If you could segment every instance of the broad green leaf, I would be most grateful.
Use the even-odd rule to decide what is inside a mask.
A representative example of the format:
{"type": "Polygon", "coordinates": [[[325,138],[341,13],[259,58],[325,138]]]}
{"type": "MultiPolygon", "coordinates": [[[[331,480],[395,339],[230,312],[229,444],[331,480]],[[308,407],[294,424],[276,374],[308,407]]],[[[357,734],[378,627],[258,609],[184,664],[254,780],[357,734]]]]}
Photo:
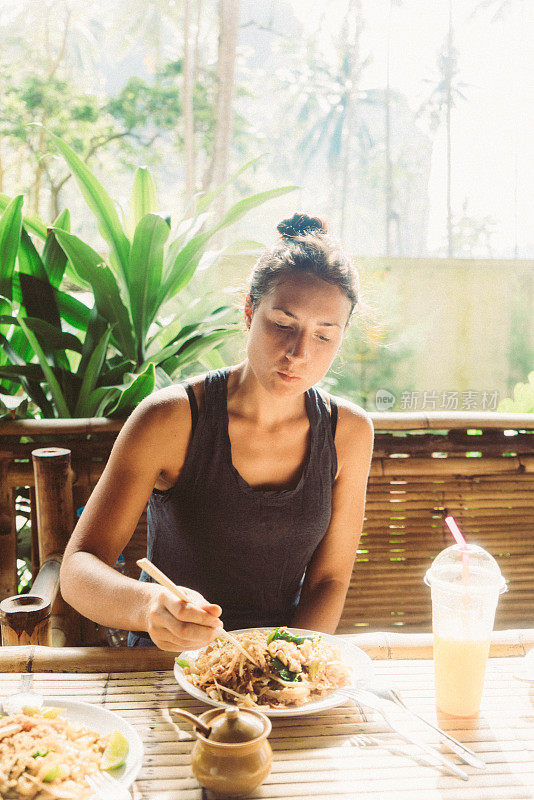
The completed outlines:
{"type": "MultiPolygon", "coordinates": [[[[25,317],[24,320],[26,326],[37,336],[42,348],[47,349],[51,351],[68,349],[80,353],[82,352],[82,343],[75,335],[61,330],[42,319],[29,317],[25,317]]],[[[21,324],[22,317],[18,316],[18,323],[21,324]]]]}
{"type": "MultiPolygon", "coordinates": [[[[8,299],[12,299],[12,279],[20,240],[22,224],[22,214],[23,196],[19,195],[8,204],[0,220],[0,295],[8,299]]],[[[5,305],[0,300],[0,309],[5,309],[5,305]]]]}
{"type": "Polygon", "coordinates": [[[124,377],[125,373],[131,373],[135,368],[135,364],[133,361],[125,360],[121,360],[120,362],[107,371],[101,373],[98,382],[98,386],[105,386],[107,387],[120,384],[124,382],[124,377]]]}
{"type": "Polygon", "coordinates": [[[215,370],[223,368],[225,366],[225,362],[221,356],[220,352],[216,349],[209,350],[211,351],[201,353],[198,357],[198,361],[205,369],[210,370],[215,370]]]}
{"type": "Polygon", "coordinates": [[[180,366],[182,369],[187,365],[193,363],[198,360],[199,356],[204,354],[217,347],[226,339],[236,334],[237,331],[224,329],[224,330],[209,333],[194,337],[186,342],[178,352],[177,355],[180,360],[180,366]]]}
{"type": "Polygon", "coordinates": [[[83,374],[83,379],[78,399],[74,411],[74,417],[84,417],[91,414],[91,409],[87,407],[88,399],[90,394],[96,386],[106,355],[111,331],[109,326],[94,349],[91,355],[83,374]]]}
{"type": "Polygon", "coordinates": [[[171,386],[173,382],[165,371],[158,366],[155,366],[155,390],[159,390],[171,386]]]}
{"type": "Polygon", "coordinates": [[[114,204],[107,192],[87,166],[71,148],[57,136],[50,134],[51,137],[63,156],[74,176],[90,209],[96,217],[102,234],[108,243],[116,258],[122,279],[125,280],[128,264],[130,244],[123,230],[114,204]]]}
{"type": "Polygon", "coordinates": [[[155,368],[153,363],[149,363],[144,370],[140,374],[136,375],[130,386],[124,390],[115,406],[108,412],[110,416],[118,416],[125,415],[138,405],[142,400],[154,391],[155,383],[155,368]]]}
{"type": "Polygon", "coordinates": [[[19,273],[37,278],[44,282],[49,282],[40,256],[31,238],[25,229],[22,226],[18,256],[18,268],[19,273]]]}
{"type": "Polygon", "coordinates": [[[186,219],[181,222],[178,227],[175,235],[176,237],[169,246],[165,258],[165,273],[167,274],[169,269],[172,265],[178,254],[187,241],[197,234],[206,223],[213,215],[210,213],[204,213],[195,218],[186,219]]]}
{"type": "Polygon", "coordinates": [[[0,376],[7,378],[10,380],[15,380],[21,377],[29,379],[33,381],[43,381],[43,374],[40,365],[31,363],[32,364],[8,364],[0,367],[0,376]]]}
{"type": "Polygon", "coordinates": [[[164,245],[168,238],[170,232],[167,223],[159,216],[149,212],[139,223],[136,228],[130,254],[130,263],[128,276],[129,282],[129,291],[132,317],[138,343],[144,343],[147,331],[158,308],[157,300],[163,269],[164,245]]]}
{"type": "Polygon", "coordinates": [[[44,353],[39,344],[37,338],[27,325],[23,317],[19,317],[19,322],[25,333],[33,349],[37,356],[59,415],[64,418],[70,418],[69,410],[59,384],[52,369],[48,363],[44,353]]]}
{"type": "Polygon", "coordinates": [[[24,316],[42,319],[59,329],[61,328],[60,316],[56,305],[53,287],[49,284],[46,274],[43,270],[44,280],[31,274],[26,274],[22,272],[18,274],[24,310],[24,316]]]}
{"type": "MultiPolygon", "coordinates": [[[[37,335],[46,355],[52,357],[52,365],[67,373],[71,370],[67,353],[61,352],[64,348],[60,343],[53,344],[54,341],[61,342],[61,338],[56,338],[62,333],[60,316],[55,302],[54,291],[48,280],[40,259],[36,251],[32,251],[33,246],[27,234],[23,229],[21,239],[21,246],[28,246],[28,268],[37,269],[44,279],[37,277],[32,274],[18,273],[22,297],[21,311],[24,317],[42,320],[50,327],[44,329],[42,338],[39,329],[31,327],[37,335]]],[[[79,344],[79,340],[69,334],[74,342],[79,344]]],[[[75,344],[71,349],[78,350],[75,344]]]]}
{"type": "MultiPolygon", "coordinates": [[[[49,418],[54,416],[53,407],[49,401],[41,388],[40,383],[43,379],[42,371],[39,365],[28,364],[26,358],[22,358],[17,349],[13,348],[13,335],[10,342],[0,332],[0,344],[1,350],[10,360],[12,364],[1,367],[4,370],[8,370],[13,366],[17,373],[13,372],[13,377],[10,377],[9,371],[6,375],[13,383],[18,382],[23,389],[27,396],[31,398],[41,410],[44,415],[49,418]],[[34,366],[38,369],[39,374],[31,372],[34,366]],[[28,376],[25,371],[28,368],[28,376]]],[[[20,333],[24,335],[23,331],[20,328],[13,333],[20,333]]],[[[33,354],[32,347],[28,344],[28,347],[33,354]]]]}
{"type": "Polygon", "coordinates": [[[157,209],[156,187],[148,169],[143,167],[138,167],[135,173],[129,210],[128,223],[129,230],[134,233],[140,220],[150,213],[155,213],[157,209]]]}
{"type": "Polygon", "coordinates": [[[213,235],[214,229],[199,234],[192,238],[184,247],[179,250],[173,263],[170,264],[162,282],[158,296],[158,308],[168,299],[174,296],[187,285],[193,276],[202,255],[203,249],[205,245],[213,235]]]}
{"type": "MultiPolygon", "coordinates": [[[[34,215],[23,215],[23,226],[29,231],[37,235],[40,239],[44,240],[46,238],[47,228],[46,224],[38,217],[34,215]]],[[[0,193],[0,214],[4,211],[12,200],[9,196],[2,193],[0,193]]]]}
{"type": "Polygon", "coordinates": [[[183,341],[194,332],[200,332],[201,327],[201,323],[192,323],[187,325],[183,325],[182,321],[178,318],[160,330],[150,341],[149,347],[147,349],[147,355],[150,356],[157,352],[162,350],[166,347],[178,341],[183,341]]]}
{"type": "Polygon", "coordinates": [[[67,324],[82,331],[86,331],[90,319],[91,309],[75,297],[57,289],[54,289],[54,295],[57,307],[61,317],[67,324]]]}
{"type": "Polygon", "coordinates": [[[176,356],[180,362],[180,366],[194,362],[200,353],[206,352],[217,346],[226,338],[236,333],[236,331],[225,329],[202,333],[198,333],[186,340],[180,339],[165,348],[145,362],[141,368],[143,368],[151,361],[162,366],[171,357],[176,356]]]}
{"type": "Polygon", "coordinates": [[[106,319],[101,316],[95,306],[91,311],[89,321],[83,342],[82,353],[82,357],[77,369],[77,375],[83,378],[85,371],[95,349],[109,328],[110,334],[112,329],[106,319]]]}
{"type": "Polygon", "coordinates": [[[202,196],[202,197],[197,203],[196,207],[197,213],[204,212],[211,204],[215,197],[216,197],[241,174],[259,161],[264,156],[260,155],[251,160],[237,170],[223,183],[212,191],[202,196]]]}
{"type": "Polygon", "coordinates": [[[220,223],[217,224],[212,231],[213,233],[235,223],[244,216],[247,212],[271,199],[275,198],[296,190],[299,186],[291,185],[255,194],[235,203],[223,217],[220,223]]]}
{"type": "MultiPolygon", "coordinates": [[[[55,287],[59,287],[63,278],[67,262],[66,256],[63,250],[57,241],[53,230],[49,230],[45,243],[42,256],[43,263],[47,273],[50,283],[55,287]]],[[[66,208],[57,218],[53,224],[54,227],[70,232],[70,212],[66,208]]]]}
{"type": "Polygon", "coordinates": [[[88,281],[93,288],[95,303],[99,313],[112,325],[116,325],[114,334],[120,344],[123,355],[136,361],[136,347],[129,312],[123,301],[118,283],[113,273],[94,250],[75,236],[54,228],[58,240],[65,252],[74,269],[79,273],[82,279],[88,281]]]}
{"type": "Polygon", "coordinates": [[[193,276],[207,243],[216,232],[235,223],[244,216],[247,212],[269,200],[295,190],[297,186],[287,186],[253,195],[238,202],[225,214],[222,220],[209,230],[199,234],[191,239],[178,254],[165,275],[158,299],[158,305],[162,305],[166,300],[173,296],[186,286],[193,276]]]}
{"type": "Polygon", "coordinates": [[[107,414],[107,409],[119,399],[121,392],[120,388],[116,386],[103,386],[95,389],[91,392],[87,400],[87,408],[90,409],[90,417],[96,417],[107,414]]]}

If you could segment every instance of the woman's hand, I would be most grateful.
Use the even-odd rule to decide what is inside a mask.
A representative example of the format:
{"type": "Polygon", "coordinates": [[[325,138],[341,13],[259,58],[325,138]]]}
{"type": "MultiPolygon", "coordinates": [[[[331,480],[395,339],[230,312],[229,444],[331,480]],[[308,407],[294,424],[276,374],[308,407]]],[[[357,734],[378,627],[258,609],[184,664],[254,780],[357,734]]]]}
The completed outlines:
{"type": "Polygon", "coordinates": [[[222,610],[219,605],[210,603],[199,593],[191,589],[182,587],[189,597],[189,602],[180,599],[164,588],[154,584],[154,592],[148,607],[146,629],[155,645],[163,650],[172,651],[194,650],[206,646],[219,635],[223,627],[220,617],[222,610]]]}

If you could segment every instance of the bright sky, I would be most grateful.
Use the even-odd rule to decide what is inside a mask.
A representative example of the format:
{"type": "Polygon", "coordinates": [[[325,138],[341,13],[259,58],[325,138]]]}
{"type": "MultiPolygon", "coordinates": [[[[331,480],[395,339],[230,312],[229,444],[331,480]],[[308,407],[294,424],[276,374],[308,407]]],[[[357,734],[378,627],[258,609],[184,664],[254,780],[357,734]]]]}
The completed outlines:
{"type": "MultiPolygon", "coordinates": [[[[477,218],[492,217],[498,222],[493,240],[497,252],[513,258],[516,234],[519,257],[534,257],[534,236],[532,220],[534,173],[534,75],[534,3],[530,0],[512,0],[500,20],[491,23],[497,4],[469,19],[477,0],[453,0],[453,16],[460,80],[469,85],[463,89],[468,101],[460,101],[452,116],[452,194],[453,212],[459,214],[467,198],[468,214],[477,218]],[[517,173],[517,198],[515,194],[515,169],[517,173]],[[517,203],[517,234],[514,210],[517,203]]],[[[437,56],[446,37],[448,25],[448,0],[404,0],[400,6],[393,6],[391,46],[391,85],[403,93],[414,112],[428,95],[432,86],[422,79],[437,79],[437,56]]],[[[390,0],[361,0],[366,24],[362,37],[363,55],[373,52],[374,60],[364,73],[363,88],[384,88],[386,80],[387,31],[390,0]]],[[[430,208],[428,247],[431,251],[444,242],[446,213],[446,137],[444,123],[435,135],[429,190],[430,208]]],[[[326,3],[311,3],[307,0],[291,0],[296,15],[304,25],[314,29],[326,3]]],[[[327,28],[335,30],[343,16],[347,0],[329,0],[327,28]]]]}

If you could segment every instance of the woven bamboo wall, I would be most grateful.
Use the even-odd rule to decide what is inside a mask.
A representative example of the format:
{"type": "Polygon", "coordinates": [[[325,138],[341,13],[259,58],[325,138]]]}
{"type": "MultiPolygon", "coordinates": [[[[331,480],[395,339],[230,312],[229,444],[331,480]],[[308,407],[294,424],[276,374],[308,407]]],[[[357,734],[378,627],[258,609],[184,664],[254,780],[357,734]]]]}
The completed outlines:
{"type": "MultiPolygon", "coordinates": [[[[534,621],[534,418],[530,416],[481,415],[458,413],[453,416],[436,413],[426,415],[386,413],[373,415],[376,434],[363,532],[338,633],[384,630],[414,632],[431,630],[430,591],[423,582],[424,574],[437,553],[453,542],[442,521],[448,513],[453,514],[468,539],[485,547],[496,557],[508,582],[509,592],[501,597],[496,620],[496,629],[529,627],[534,621]]],[[[100,475],[121,423],[90,421],[84,426],[74,419],[4,424],[1,453],[5,459],[9,492],[16,492],[16,486],[32,486],[31,450],[47,442],[71,449],[75,478],[75,508],[83,505],[100,475]],[[31,441],[20,441],[21,434],[31,437],[31,441]]],[[[144,513],[125,552],[128,575],[139,576],[136,560],[146,554],[146,517],[144,513]]],[[[8,542],[8,525],[0,541],[8,542]]],[[[4,557],[0,570],[9,565],[4,557]]]]}
{"type": "Polygon", "coordinates": [[[451,513],[469,541],[483,546],[496,558],[508,583],[509,591],[500,598],[496,621],[496,629],[515,628],[533,624],[534,617],[534,433],[490,429],[470,434],[467,430],[452,430],[440,434],[427,432],[377,433],[367,499],[365,523],[348,594],[338,632],[370,630],[429,631],[431,624],[430,590],[423,582],[424,575],[436,554],[454,542],[442,520],[451,513]]]}

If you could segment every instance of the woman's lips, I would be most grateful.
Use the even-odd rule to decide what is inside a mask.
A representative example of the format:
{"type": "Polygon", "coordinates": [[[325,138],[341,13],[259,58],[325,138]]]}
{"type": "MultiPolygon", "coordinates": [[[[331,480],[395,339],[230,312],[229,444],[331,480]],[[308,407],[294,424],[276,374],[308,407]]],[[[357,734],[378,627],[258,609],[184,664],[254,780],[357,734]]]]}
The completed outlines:
{"type": "Polygon", "coordinates": [[[283,372],[278,371],[277,373],[280,377],[281,379],[286,381],[287,382],[293,382],[301,380],[300,376],[291,375],[283,372]]]}

